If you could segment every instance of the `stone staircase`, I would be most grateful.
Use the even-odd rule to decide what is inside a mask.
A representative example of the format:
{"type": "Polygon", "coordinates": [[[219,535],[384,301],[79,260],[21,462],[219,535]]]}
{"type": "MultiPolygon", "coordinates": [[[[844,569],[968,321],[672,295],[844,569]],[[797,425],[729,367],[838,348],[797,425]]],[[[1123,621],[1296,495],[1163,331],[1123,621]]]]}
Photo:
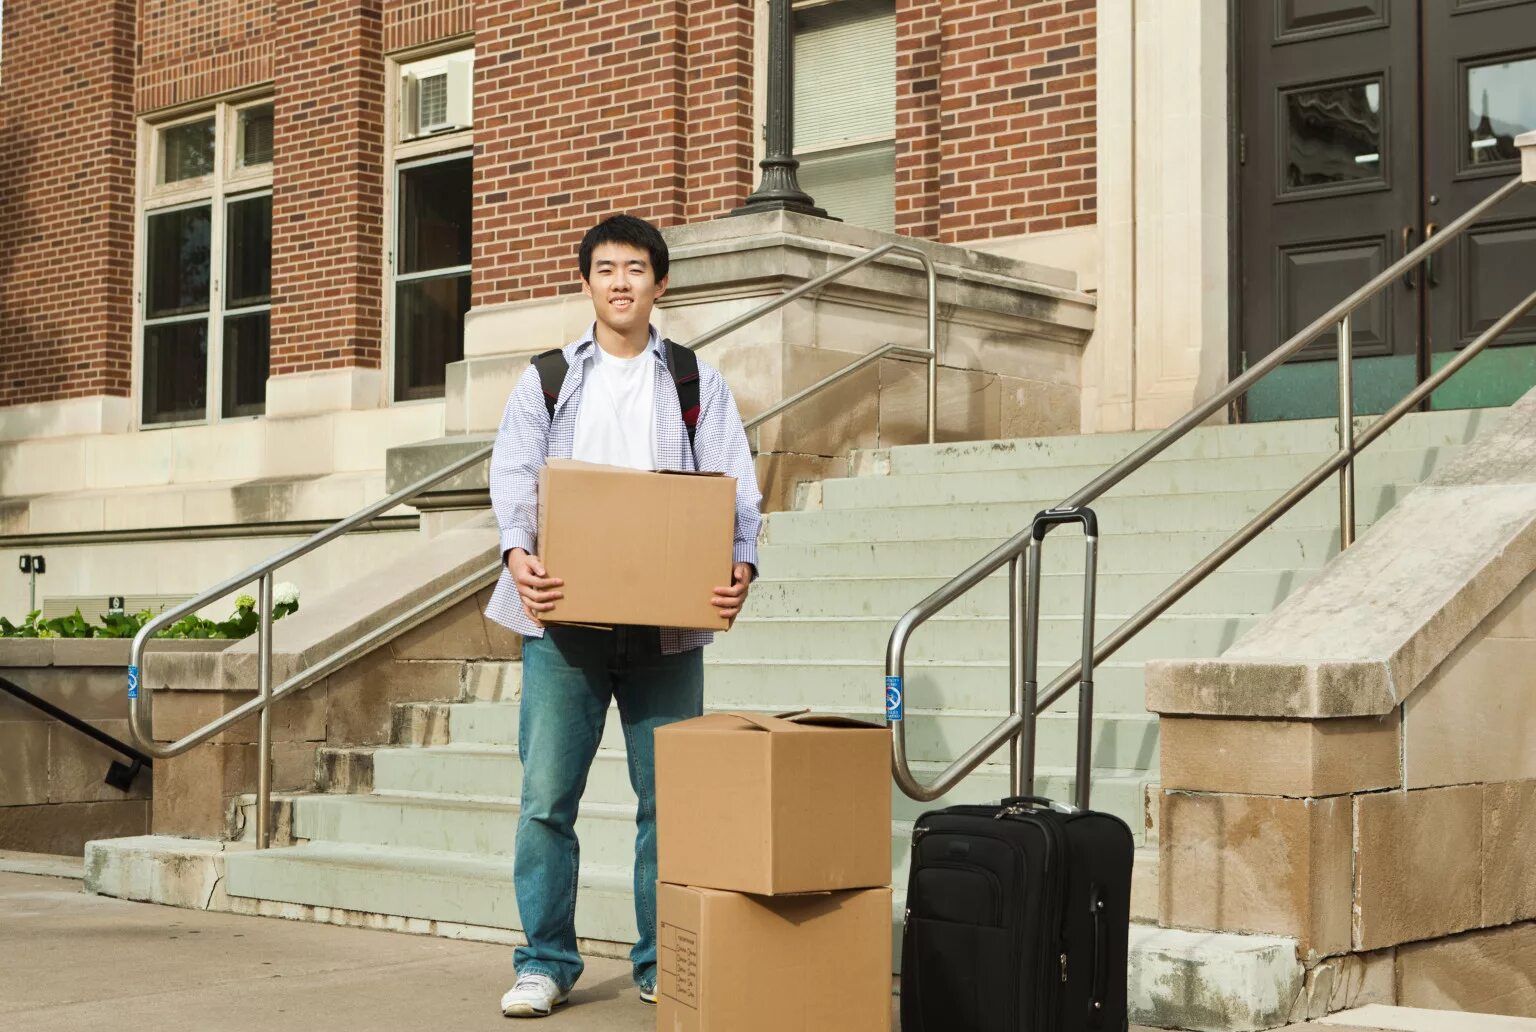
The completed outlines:
{"type": "MultiPolygon", "coordinates": [[[[760,559],[763,572],[744,616],[707,654],[707,708],[774,711],[806,707],[881,720],[884,650],[893,623],[907,608],[1143,441],[1147,434],[1117,434],[901,448],[856,455],[851,478],[807,485],[797,509],[768,518],[760,559]]],[[[322,792],[284,798],[293,847],[226,853],[228,896],[277,904],[499,930],[519,928],[511,880],[519,779],[515,664],[484,664],[460,701],[410,704],[398,708],[393,747],[322,756],[322,792]],[[496,702],[476,697],[474,683],[497,684],[496,702]]],[[[1330,422],[1203,427],[1100,501],[1100,638],[1333,451],[1336,434],[1330,422]]],[[[1143,707],[1142,663],[1149,658],[1216,656],[1337,552],[1337,495],[1327,487],[1308,499],[1099,670],[1094,735],[1094,805],[1124,817],[1144,845],[1156,840],[1146,807],[1147,787],[1157,781],[1157,722],[1143,707]]],[[[1008,704],[1007,579],[999,574],[918,632],[908,656],[908,749],[919,777],[930,777],[994,725],[1008,704]]],[[[593,945],[624,942],[634,934],[630,884],[634,805],[615,713],[594,766],[578,824],[583,853],[577,932],[593,945]]],[[[1410,416],[1360,461],[1357,505],[1362,532],[1408,490],[1499,417],[1496,410],[1410,416]]],[[[1044,565],[1041,684],[1075,658],[1082,584],[1080,540],[1069,531],[1053,537],[1044,565]]],[[[1076,695],[1071,692],[1040,722],[1038,788],[1059,799],[1071,796],[1076,695]]],[[[939,803],[995,799],[1007,793],[1006,754],[999,754],[939,803]]],[[[891,849],[899,912],[911,823],[926,807],[896,794],[891,849]]],[[[1138,853],[1138,918],[1155,921],[1156,850],[1138,853]]]]}

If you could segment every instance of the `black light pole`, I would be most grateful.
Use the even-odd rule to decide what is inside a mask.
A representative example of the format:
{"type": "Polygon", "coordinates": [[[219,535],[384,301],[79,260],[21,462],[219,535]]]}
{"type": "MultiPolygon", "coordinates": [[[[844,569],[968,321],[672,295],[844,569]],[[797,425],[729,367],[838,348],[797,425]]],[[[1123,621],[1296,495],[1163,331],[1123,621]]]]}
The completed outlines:
{"type": "Polygon", "coordinates": [[[743,215],[766,211],[787,210],[823,218],[830,218],[798,184],[796,173],[799,163],[793,154],[794,90],[792,0],[770,0],[769,16],[766,154],[760,164],[762,175],[757,190],[731,215],[743,215]]]}

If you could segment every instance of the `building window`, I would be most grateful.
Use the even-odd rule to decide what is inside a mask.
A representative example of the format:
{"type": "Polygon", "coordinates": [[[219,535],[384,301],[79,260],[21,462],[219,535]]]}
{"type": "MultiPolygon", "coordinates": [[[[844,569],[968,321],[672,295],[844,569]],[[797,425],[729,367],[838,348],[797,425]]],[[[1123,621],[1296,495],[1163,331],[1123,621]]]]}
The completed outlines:
{"type": "Polygon", "coordinates": [[[800,162],[798,180],[819,206],[846,222],[888,232],[895,231],[895,0],[834,0],[796,4],[794,15],[795,77],[795,154],[800,162]]]}
{"type": "Polygon", "coordinates": [[[473,203],[472,50],[413,59],[397,66],[392,139],[394,186],[392,194],[393,242],[390,252],[391,364],[394,401],[440,398],[445,394],[446,366],[464,358],[464,320],[470,306],[473,203]]]}
{"type": "Polygon", "coordinates": [[[214,111],[172,124],[147,127],[149,169],[142,225],[141,358],[142,424],[157,426],[263,414],[269,355],[272,224],[271,177],[272,104],[220,104],[214,111]]]}
{"type": "Polygon", "coordinates": [[[471,157],[465,153],[399,165],[397,184],[397,227],[394,299],[395,357],[395,398],[401,400],[440,397],[444,394],[446,365],[463,359],[464,318],[470,306],[472,215],[471,157]]]}

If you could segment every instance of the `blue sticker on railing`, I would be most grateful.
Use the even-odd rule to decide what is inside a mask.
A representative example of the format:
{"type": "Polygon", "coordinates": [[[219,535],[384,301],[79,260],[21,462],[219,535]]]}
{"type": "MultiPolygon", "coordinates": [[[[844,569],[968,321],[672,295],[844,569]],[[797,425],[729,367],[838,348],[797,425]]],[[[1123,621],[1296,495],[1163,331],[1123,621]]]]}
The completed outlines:
{"type": "Polygon", "coordinates": [[[137,699],[139,686],[139,669],[136,665],[127,667],[128,675],[128,699],[137,699]]]}
{"type": "Polygon", "coordinates": [[[885,693],[886,715],[887,720],[903,720],[903,682],[901,676],[887,676],[885,680],[885,693]]]}

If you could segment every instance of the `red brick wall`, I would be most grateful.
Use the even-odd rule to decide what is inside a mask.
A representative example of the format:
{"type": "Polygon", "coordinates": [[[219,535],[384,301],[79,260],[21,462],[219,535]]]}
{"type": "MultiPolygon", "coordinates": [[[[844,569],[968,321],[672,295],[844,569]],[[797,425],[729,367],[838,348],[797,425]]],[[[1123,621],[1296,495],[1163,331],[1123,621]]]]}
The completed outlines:
{"type": "MultiPolygon", "coordinates": [[[[477,54],[474,304],[485,305],[577,290],[573,251],[583,230],[603,214],[626,209],[665,225],[719,216],[739,204],[754,185],[753,0],[315,0],[281,5],[271,0],[9,0],[5,22],[6,75],[0,82],[0,163],[7,187],[0,200],[0,404],[130,390],[134,115],[271,82],[275,102],[273,374],[349,365],[378,366],[383,333],[384,53],[473,33],[477,54]]],[[[904,233],[953,243],[1092,224],[1095,218],[1095,0],[898,0],[897,225],[904,233]]]]}
{"type": "Polygon", "coordinates": [[[897,231],[954,242],[1091,225],[1096,221],[1096,0],[898,0],[898,50],[897,231]]]}
{"type": "Polygon", "coordinates": [[[133,205],[134,190],[133,59],[135,0],[7,0],[3,25],[4,75],[0,80],[0,255],[0,406],[101,394],[127,396],[130,387],[133,205]]]}
{"type": "Polygon", "coordinates": [[[686,76],[687,89],[686,168],[688,197],[684,217],[689,222],[715,218],[740,205],[754,188],[753,41],[754,16],[751,3],[694,0],[689,4],[686,76]]]}
{"type": "Polygon", "coordinates": [[[471,33],[474,26],[474,0],[385,0],[384,19],[384,47],[386,52],[393,52],[471,33]]]}
{"type": "Polygon", "coordinates": [[[275,78],[271,362],[273,376],[346,366],[379,367],[381,359],[383,216],[384,73],[381,0],[314,0],[288,8],[274,26],[277,61],[275,78]]]}
{"type": "Polygon", "coordinates": [[[136,107],[142,113],[270,81],[273,74],[273,48],[270,34],[277,0],[140,0],[139,42],[142,49],[138,71],[136,107]]]}
{"type": "Polygon", "coordinates": [[[587,0],[575,8],[566,0],[482,0],[476,9],[476,179],[473,305],[486,305],[580,290],[572,269],[575,248],[583,231],[598,217],[614,211],[628,211],[667,226],[679,222],[685,209],[684,105],[685,0],[587,0]]]}

